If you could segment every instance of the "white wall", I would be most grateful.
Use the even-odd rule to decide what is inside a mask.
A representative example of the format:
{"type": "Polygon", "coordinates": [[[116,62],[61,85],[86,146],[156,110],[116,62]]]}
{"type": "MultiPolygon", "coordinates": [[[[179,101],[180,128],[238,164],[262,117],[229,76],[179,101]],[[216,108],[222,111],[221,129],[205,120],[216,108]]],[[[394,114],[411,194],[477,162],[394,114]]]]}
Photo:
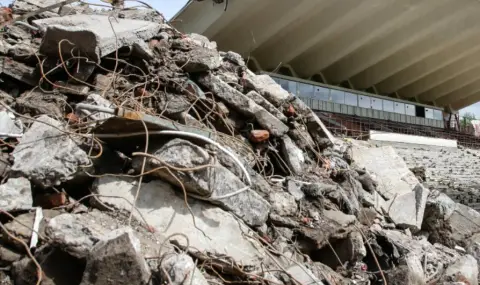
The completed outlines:
{"type": "Polygon", "coordinates": [[[412,144],[427,145],[436,146],[457,148],[457,140],[452,140],[437,138],[426,137],[420,136],[400,134],[383,132],[377,131],[370,131],[370,140],[377,141],[397,142],[402,143],[412,144]]]}

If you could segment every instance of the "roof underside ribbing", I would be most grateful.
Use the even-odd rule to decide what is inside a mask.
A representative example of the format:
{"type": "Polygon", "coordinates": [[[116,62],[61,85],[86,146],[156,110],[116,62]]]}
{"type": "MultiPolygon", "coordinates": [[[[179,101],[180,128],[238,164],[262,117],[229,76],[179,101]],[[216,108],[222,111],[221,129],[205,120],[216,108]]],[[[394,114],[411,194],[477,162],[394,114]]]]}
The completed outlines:
{"type": "Polygon", "coordinates": [[[201,34],[218,43],[220,49],[236,51],[245,57],[253,58],[263,70],[274,70],[283,65],[293,70],[296,76],[307,79],[322,78],[329,84],[337,84],[348,81],[356,89],[360,90],[375,87],[379,94],[394,95],[404,99],[414,98],[419,102],[443,107],[448,106],[456,110],[480,101],[480,16],[480,2],[470,0],[267,0],[229,0],[228,10],[224,13],[224,4],[214,5],[212,1],[191,2],[175,17],[173,24],[181,31],[201,34]]]}

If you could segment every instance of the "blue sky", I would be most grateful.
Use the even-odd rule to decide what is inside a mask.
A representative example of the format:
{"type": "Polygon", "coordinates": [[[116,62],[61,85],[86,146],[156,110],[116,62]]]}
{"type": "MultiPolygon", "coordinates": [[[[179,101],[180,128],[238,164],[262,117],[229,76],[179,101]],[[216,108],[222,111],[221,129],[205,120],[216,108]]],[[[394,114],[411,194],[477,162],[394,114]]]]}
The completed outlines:
{"type": "MultiPolygon", "coordinates": [[[[159,11],[168,19],[169,19],[176,14],[175,13],[183,7],[187,1],[188,0],[142,0],[145,2],[151,5],[157,9],[159,11]]],[[[0,4],[4,5],[5,6],[14,1],[10,0],[0,0],[0,4]]],[[[104,3],[103,3],[99,0],[93,0],[89,1],[87,0],[84,2],[95,3],[99,3],[106,4],[104,3]]],[[[129,2],[132,3],[136,3],[134,2],[129,2]]]]}
{"type": "MultiPolygon", "coordinates": [[[[168,19],[174,16],[176,12],[182,8],[188,0],[142,0],[148,3],[154,7],[159,11],[168,19]]],[[[470,112],[475,114],[477,118],[480,118],[480,103],[477,103],[464,109],[459,113],[463,114],[465,112],[470,112]]],[[[13,1],[9,0],[0,0],[0,4],[4,5],[8,5],[13,1]]],[[[103,3],[99,0],[86,1],[86,2],[95,3],[103,3]]]]}

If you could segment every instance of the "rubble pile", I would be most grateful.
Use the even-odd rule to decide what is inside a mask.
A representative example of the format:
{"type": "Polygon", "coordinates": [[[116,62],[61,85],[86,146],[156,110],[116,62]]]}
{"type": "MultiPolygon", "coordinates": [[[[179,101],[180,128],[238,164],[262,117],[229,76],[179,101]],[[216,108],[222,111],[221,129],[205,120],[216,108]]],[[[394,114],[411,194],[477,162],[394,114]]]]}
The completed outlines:
{"type": "Polygon", "coordinates": [[[95,10],[84,4],[42,9],[53,3],[45,0],[16,0],[8,11],[11,18],[3,20],[0,42],[0,138],[2,142],[0,200],[0,284],[7,284],[306,284],[478,284],[478,262],[480,255],[480,214],[436,191],[425,188],[391,147],[371,148],[357,141],[346,142],[333,137],[312,110],[299,99],[281,88],[267,75],[257,75],[248,70],[246,62],[236,53],[218,51],[215,43],[200,35],[181,33],[165,23],[160,13],[150,9],[95,10]],[[36,11],[43,11],[21,20],[14,20],[36,11]]]}

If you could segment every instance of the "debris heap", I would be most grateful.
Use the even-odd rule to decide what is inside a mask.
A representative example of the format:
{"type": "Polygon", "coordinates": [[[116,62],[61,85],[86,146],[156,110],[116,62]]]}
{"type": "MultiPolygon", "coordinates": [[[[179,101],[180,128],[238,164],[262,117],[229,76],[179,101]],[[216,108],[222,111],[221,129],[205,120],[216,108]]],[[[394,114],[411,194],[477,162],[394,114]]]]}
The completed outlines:
{"type": "Polygon", "coordinates": [[[361,142],[346,142],[333,137],[315,114],[298,98],[284,90],[267,75],[257,75],[249,71],[243,57],[233,52],[219,52],[215,43],[198,34],[183,34],[165,23],[161,14],[151,9],[94,10],[87,5],[65,5],[32,13],[48,6],[52,1],[17,0],[4,13],[0,43],[0,138],[2,142],[0,200],[0,284],[7,284],[306,284],[476,284],[480,254],[480,214],[436,191],[425,189],[392,148],[372,148],[361,142]]]}

